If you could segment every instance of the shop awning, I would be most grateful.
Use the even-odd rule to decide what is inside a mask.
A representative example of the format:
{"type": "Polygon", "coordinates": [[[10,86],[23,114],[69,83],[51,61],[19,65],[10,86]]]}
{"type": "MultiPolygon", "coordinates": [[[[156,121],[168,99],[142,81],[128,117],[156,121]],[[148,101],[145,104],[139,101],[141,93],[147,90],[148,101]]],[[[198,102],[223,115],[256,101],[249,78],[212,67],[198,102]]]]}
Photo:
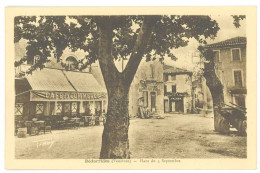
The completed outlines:
{"type": "Polygon", "coordinates": [[[98,100],[106,98],[106,89],[100,86],[96,80],[91,73],[83,73],[79,72],[65,71],[57,69],[53,69],[43,68],[45,69],[34,71],[30,76],[29,74],[26,78],[31,87],[26,91],[22,93],[16,95],[16,99],[20,102],[35,101],[71,101],[92,100],[98,100]]]}
{"type": "Polygon", "coordinates": [[[32,89],[32,90],[41,91],[75,91],[75,90],[66,78],[66,76],[64,75],[62,70],[43,68],[45,69],[35,71],[30,75],[29,75],[26,77],[32,89]]]}
{"type": "Polygon", "coordinates": [[[99,84],[91,73],[84,73],[69,71],[64,71],[64,72],[68,79],[72,84],[74,87],[76,91],[81,92],[106,92],[106,89],[100,86],[99,84]]]}

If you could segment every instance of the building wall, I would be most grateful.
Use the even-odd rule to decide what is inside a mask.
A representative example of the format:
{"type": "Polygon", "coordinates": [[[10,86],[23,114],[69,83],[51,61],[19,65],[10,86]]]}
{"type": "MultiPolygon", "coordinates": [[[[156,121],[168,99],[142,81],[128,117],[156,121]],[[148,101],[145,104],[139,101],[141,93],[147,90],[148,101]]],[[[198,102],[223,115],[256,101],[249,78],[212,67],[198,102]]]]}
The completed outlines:
{"type": "Polygon", "coordinates": [[[220,52],[220,61],[221,62],[217,63],[217,67],[216,71],[217,75],[220,79],[223,85],[224,89],[224,99],[226,103],[233,102],[235,102],[234,101],[229,92],[230,89],[234,87],[235,87],[234,80],[234,76],[233,71],[236,70],[242,70],[242,74],[243,88],[246,88],[246,47],[245,45],[243,46],[229,47],[218,49],[212,49],[215,50],[219,50],[220,52]],[[231,49],[234,48],[240,48],[241,52],[241,61],[233,61],[232,58],[231,49]]]}
{"type": "MultiPolygon", "coordinates": [[[[192,107],[192,83],[191,76],[188,74],[176,74],[176,80],[169,80],[163,84],[167,86],[167,92],[172,92],[172,86],[175,85],[176,85],[176,93],[186,93],[188,94],[184,97],[183,98],[184,109],[184,113],[187,113],[191,111],[192,107]]],[[[168,96],[164,96],[164,100],[169,100],[168,96]]],[[[167,78],[170,79],[170,77],[167,78]]],[[[167,102],[170,103],[170,101],[167,102]]]]}
{"type": "Polygon", "coordinates": [[[163,99],[164,95],[163,88],[163,65],[160,61],[156,60],[154,61],[147,62],[143,61],[141,62],[137,71],[134,79],[131,85],[129,93],[129,112],[130,116],[137,116],[138,112],[138,108],[139,106],[143,106],[143,102],[139,100],[144,97],[144,91],[147,91],[148,95],[148,104],[147,109],[156,113],[161,114],[163,113],[163,99]],[[155,110],[151,110],[151,92],[155,92],[156,96],[156,99],[155,110]]]}

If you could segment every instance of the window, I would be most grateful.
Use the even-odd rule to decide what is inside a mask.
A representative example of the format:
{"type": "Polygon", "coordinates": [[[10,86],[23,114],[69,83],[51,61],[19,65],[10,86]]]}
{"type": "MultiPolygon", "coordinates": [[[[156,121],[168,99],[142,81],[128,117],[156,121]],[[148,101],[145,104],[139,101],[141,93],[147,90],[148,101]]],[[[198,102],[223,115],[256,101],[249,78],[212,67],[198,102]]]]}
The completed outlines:
{"type": "Polygon", "coordinates": [[[176,85],[172,85],[172,93],[176,93],[176,85]]]}
{"type": "Polygon", "coordinates": [[[15,115],[23,115],[23,104],[22,103],[19,103],[15,104],[15,115]]]}
{"type": "Polygon", "coordinates": [[[143,93],[144,101],[144,107],[148,107],[148,91],[144,91],[143,93]]]}
{"type": "Polygon", "coordinates": [[[83,102],[83,103],[85,111],[85,114],[90,115],[91,112],[90,107],[90,103],[87,101],[83,102]]]}
{"type": "Polygon", "coordinates": [[[72,108],[71,109],[72,113],[77,113],[77,106],[78,108],[77,102],[72,102],[72,108]]]}
{"type": "Polygon", "coordinates": [[[44,107],[43,103],[39,103],[37,104],[36,105],[36,109],[35,113],[38,115],[41,114],[43,114],[44,107]]]}
{"type": "Polygon", "coordinates": [[[236,96],[235,99],[236,104],[240,106],[245,107],[245,97],[243,96],[236,96]]]}
{"type": "Polygon", "coordinates": [[[66,65],[69,71],[70,70],[75,70],[76,68],[77,63],[78,63],[76,58],[72,56],[70,56],[66,58],[66,65]]]}
{"type": "Polygon", "coordinates": [[[164,81],[167,82],[168,80],[168,74],[164,74],[164,81]]]}
{"type": "Polygon", "coordinates": [[[235,61],[240,61],[241,60],[241,56],[240,49],[238,48],[234,48],[236,49],[231,49],[232,60],[235,61]]]}
{"type": "Polygon", "coordinates": [[[166,95],[167,91],[167,85],[164,85],[164,95],[166,95]]]}
{"type": "Polygon", "coordinates": [[[56,114],[61,114],[62,112],[62,103],[57,103],[56,112],[56,114]]]}
{"type": "Polygon", "coordinates": [[[171,75],[171,81],[175,81],[176,79],[176,75],[171,75]]]}
{"type": "Polygon", "coordinates": [[[234,83],[236,87],[242,87],[243,86],[242,79],[242,71],[240,70],[235,70],[234,72],[233,70],[234,76],[234,83]]]}
{"type": "Polygon", "coordinates": [[[214,52],[213,50],[214,56],[214,62],[217,62],[215,63],[220,62],[220,50],[215,50],[214,52]]]}
{"type": "Polygon", "coordinates": [[[70,103],[65,103],[64,106],[64,113],[68,114],[69,112],[70,114],[70,103]]]}

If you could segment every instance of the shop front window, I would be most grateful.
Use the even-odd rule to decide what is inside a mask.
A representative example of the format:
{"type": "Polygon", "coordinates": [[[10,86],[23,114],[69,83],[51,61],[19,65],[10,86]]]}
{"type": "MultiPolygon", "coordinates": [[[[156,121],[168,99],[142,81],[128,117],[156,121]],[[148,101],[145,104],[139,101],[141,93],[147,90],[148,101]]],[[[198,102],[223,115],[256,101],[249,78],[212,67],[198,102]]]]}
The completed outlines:
{"type": "Polygon", "coordinates": [[[96,101],[95,104],[95,114],[97,115],[101,115],[102,106],[102,102],[100,101],[96,101]]]}
{"type": "Polygon", "coordinates": [[[70,113],[70,103],[65,103],[64,106],[64,111],[65,115],[69,115],[70,113]]]}
{"type": "Polygon", "coordinates": [[[72,102],[72,104],[71,109],[72,113],[77,113],[77,106],[78,108],[77,102],[72,102]]]}
{"type": "Polygon", "coordinates": [[[37,105],[36,103],[36,109],[35,113],[38,115],[43,114],[44,106],[42,103],[38,103],[37,105]]]}
{"type": "Polygon", "coordinates": [[[19,103],[15,104],[15,115],[23,115],[23,104],[19,103]]]}
{"type": "Polygon", "coordinates": [[[85,113],[88,117],[89,116],[91,115],[90,104],[88,101],[87,101],[83,102],[83,103],[85,111],[85,113]]]}
{"type": "Polygon", "coordinates": [[[62,103],[57,103],[56,114],[60,115],[62,112],[62,103]]]}

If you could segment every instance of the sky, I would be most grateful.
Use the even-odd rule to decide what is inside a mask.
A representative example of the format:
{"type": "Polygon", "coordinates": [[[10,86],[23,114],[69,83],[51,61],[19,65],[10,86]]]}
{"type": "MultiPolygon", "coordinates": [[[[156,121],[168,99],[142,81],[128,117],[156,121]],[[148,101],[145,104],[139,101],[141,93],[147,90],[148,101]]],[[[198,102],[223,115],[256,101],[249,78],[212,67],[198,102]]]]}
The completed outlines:
{"type": "MultiPolygon", "coordinates": [[[[229,16],[211,16],[212,19],[216,20],[219,25],[220,29],[217,34],[217,36],[214,40],[208,39],[207,42],[209,44],[214,43],[238,36],[246,36],[246,20],[240,21],[241,26],[238,28],[235,27],[233,23],[233,17],[229,16]]],[[[186,47],[180,48],[174,50],[174,54],[178,59],[177,61],[173,61],[169,58],[165,58],[165,62],[166,64],[175,66],[180,68],[184,68],[190,70],[192,69],[194,64],[192,64],[192,53],[197,50],[198,45],[199,46],[198,42],[194,39],[190,39],[189,43],[186,47]]]]}

